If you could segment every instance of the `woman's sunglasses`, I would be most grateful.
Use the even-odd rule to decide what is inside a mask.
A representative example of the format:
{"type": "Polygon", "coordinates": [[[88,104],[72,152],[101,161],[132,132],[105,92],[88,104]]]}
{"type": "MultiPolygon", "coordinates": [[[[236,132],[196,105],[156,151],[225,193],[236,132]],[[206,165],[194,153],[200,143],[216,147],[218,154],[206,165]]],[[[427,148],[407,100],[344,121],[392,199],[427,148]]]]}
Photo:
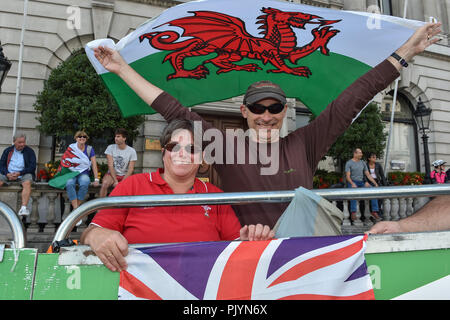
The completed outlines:
{"type": "Polygon", "coordinates": [[[190,144],[183,146],[176,142],[168,142],[164,147],[164,149],[170,152],[178,152],[182,149],[180,148],[184,148],[187,153],[192,154],[198,153],[202,151],[201,148],[198,147],[194,145],[190,144]]]}
{"type": "Polygon", "coordinates": [[[83,138],[87,139],[87,136],[82,135],[80,136],[76,137],[78,138],[83,138]]]}
{"type": "Polygon", "coordinates": [[[267,110],[272,114],[277,114],[283,111],[284,107],[284,105],[283,104],[278,102],[273,104],[269,106],[265,106],[257,103],[252,104],[248,104],[247,107],[252,113],[257,114],[262,114],[267,110]]]}

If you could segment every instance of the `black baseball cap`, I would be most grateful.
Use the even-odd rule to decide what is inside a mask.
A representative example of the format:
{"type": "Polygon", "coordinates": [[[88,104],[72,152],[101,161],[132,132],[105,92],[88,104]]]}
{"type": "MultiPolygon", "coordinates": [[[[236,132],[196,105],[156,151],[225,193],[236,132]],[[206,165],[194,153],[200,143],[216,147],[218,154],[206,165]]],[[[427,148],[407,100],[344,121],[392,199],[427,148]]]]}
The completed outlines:
{"type": "Polygon", "coordinates": [[[268,98],[272,98],[280,101],[283,105],[286,104],[286,96],[284,92],[279,85],[267,80],[265,80],[256,82],[249,86],[246,92],[243,100],[243,104],[247,105],[248,104],[252,104],[261,100],[268,98]]]}

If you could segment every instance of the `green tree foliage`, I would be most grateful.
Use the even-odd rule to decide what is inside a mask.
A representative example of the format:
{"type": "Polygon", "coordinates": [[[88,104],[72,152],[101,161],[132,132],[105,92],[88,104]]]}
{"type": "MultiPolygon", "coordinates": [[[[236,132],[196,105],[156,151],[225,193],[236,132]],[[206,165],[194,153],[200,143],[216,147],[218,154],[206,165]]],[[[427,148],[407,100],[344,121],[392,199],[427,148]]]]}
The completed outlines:
{"type": "Polygon", "coordinates": [[[72,135],[79,130],[85,130],[91,139],[102,138],[113,139],[115,129],[121,127],[126,128],[130,136],[128,141],[133,141],[137,135],[139,125],[143,123],[145,116],[139,116],[123,118],[115,101],[105,87],[100,77],[96,73],[83,50],[75,52],[65,61],[52,71],[41,92],[39,92],[34,106],[38,114],[37,120],[41,123],[38,128],[42,133],[60,138],[68,135],[72,135]]]}
{"type": "MultiPolygon", "coordinates": [[[[371,103],[363,110],[359,116],[351,125],[335,142],[328,151],[327,156],[331,157],[339,163],[342,172],[344,169],[345,162],[353,157],[353,152],[354,148],[361,148],[365,157],[371,152],[375,152],[378,158],[383,157],[386,141],[387,133],[383,131],[384,127],[382,120],[382,116],[376,103],[371,103]]],[[[315,118],[312,114],[309,121],[311,121],[315,118]]]]}
{"type": "Polygon", "coordinates": [[[345,132],[344,134],[339,137],[329,150],[327,155],[338,161],[339,159],[340,166],[343,167],[346,161],[353,157],[353,149],[358,147],[362,149],[365,158],[369,152],[375,152],[378,158],[383,156],[386,142],[387,133],[383,131],[384,127],[382,120],[382,116],[376,103],[371,103],[365,108],[359,116],[345,132]]]}

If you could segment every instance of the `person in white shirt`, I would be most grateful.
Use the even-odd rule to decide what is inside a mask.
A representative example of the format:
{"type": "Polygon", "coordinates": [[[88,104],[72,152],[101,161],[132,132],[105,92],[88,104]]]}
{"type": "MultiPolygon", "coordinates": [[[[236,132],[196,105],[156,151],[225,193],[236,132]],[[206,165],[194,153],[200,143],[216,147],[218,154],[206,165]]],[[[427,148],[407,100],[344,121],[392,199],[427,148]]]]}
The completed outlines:
{"type": "Polygon", "coordinates": [[[103,178],[101,188],[99,193],[99,197],[106,197],[108,192],[108,188],[112,186],[115,187],[117,184],[133,174],[134,169],[137,156],[135,149],[127,145],[126,142],[128,135],[127,130],[120,128],[115,131],[115,143],[108,146],[105,152],[107,159],[108,167],[108,171],[103,178]]]}

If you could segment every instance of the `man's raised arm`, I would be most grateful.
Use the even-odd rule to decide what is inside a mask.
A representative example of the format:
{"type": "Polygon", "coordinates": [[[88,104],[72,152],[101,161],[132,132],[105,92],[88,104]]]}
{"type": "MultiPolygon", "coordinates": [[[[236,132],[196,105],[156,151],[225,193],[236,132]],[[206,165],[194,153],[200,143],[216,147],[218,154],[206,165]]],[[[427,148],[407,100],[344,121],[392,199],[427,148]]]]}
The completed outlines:
{"type": "MultiPolygon", "coordinates": [[[[394,57],[390,56],[358,79],[345,90],[333,101],[328,106],[318,117],[307,126],[297,129],[298,133],[303,135],[307,143],[308,153],[311,160],[311,169],[314,171],[318,163],[338,137],[349,127],[353,119],[376,94],[387,87],[391,83],[400,75],[399,72],[403,66],[394,57]],[[328,134],[324,136],[323,131],[325,127],[328,134]]],[[[429,46],[439,41],[439,38],[433,38],[441,32],[441,23],[428,23],[419,28],[415,32],[395,53],[407,62],[412,60],[415,56],[421,53],[429,46]]]]}

